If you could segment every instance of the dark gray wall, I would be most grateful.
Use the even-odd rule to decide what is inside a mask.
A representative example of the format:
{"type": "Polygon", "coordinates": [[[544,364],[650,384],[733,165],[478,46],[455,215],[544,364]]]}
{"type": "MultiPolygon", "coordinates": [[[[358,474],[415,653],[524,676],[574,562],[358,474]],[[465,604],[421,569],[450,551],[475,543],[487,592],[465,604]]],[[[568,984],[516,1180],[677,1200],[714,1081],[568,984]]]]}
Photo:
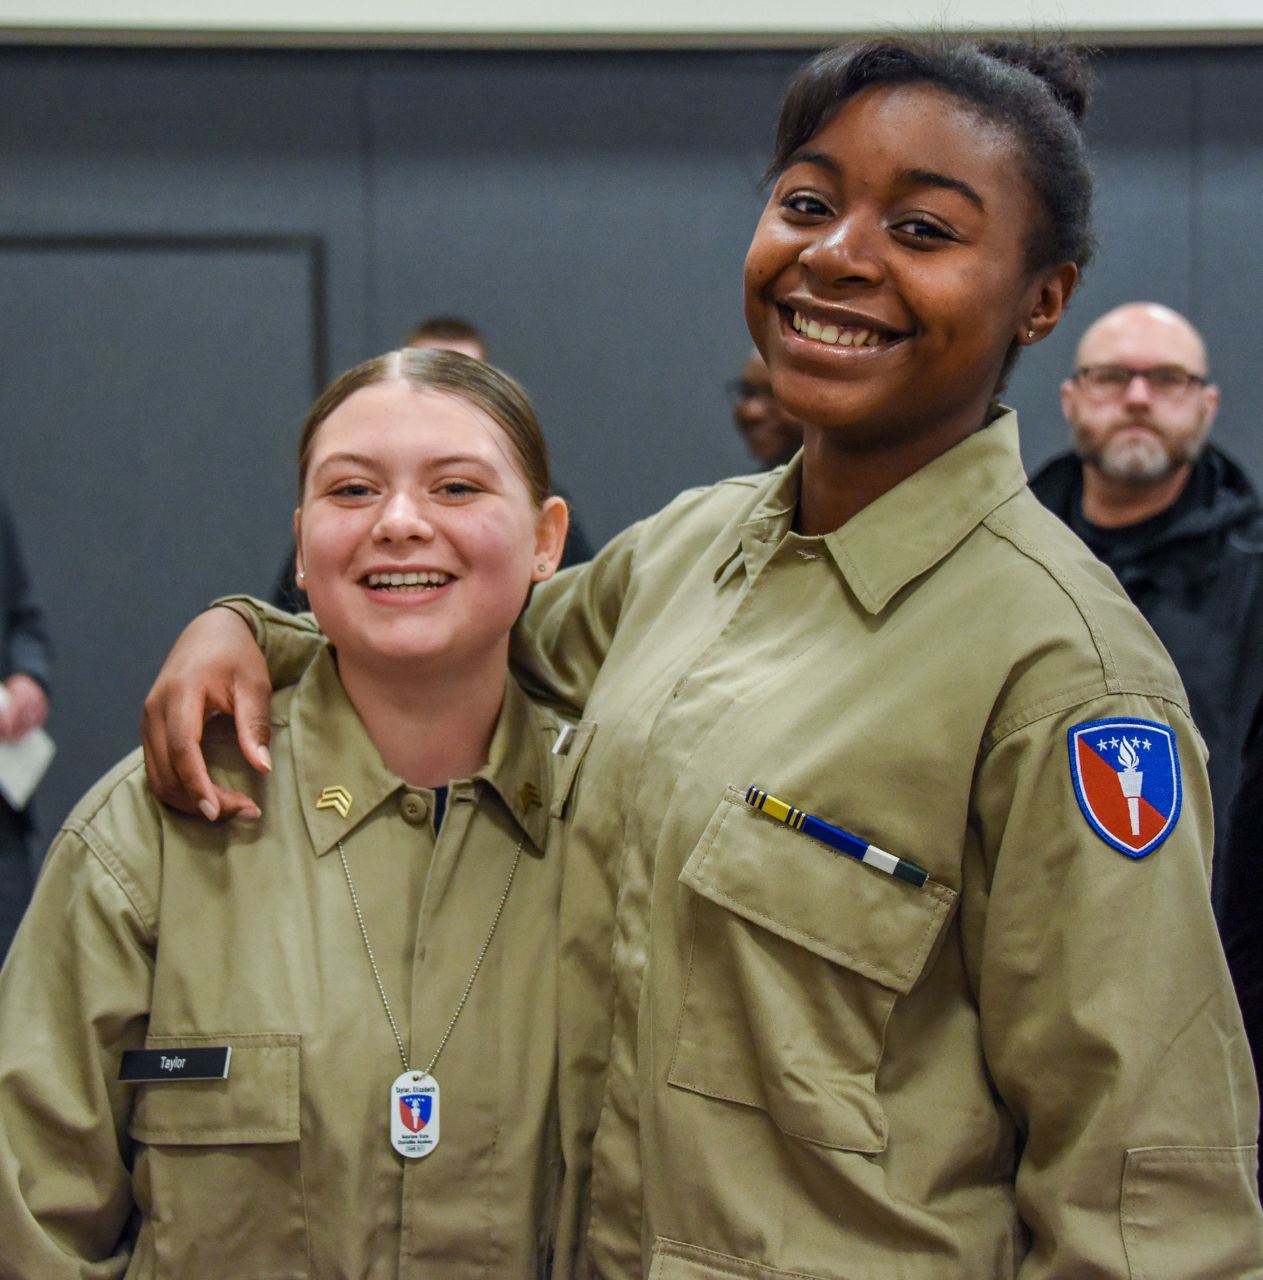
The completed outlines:
{"type": "MultiPolygon", "coordinates": [[[[557,472],[596,541],[691,485],[746,467],[720,391],[748,347],[740,312],[740,273],[779,95],[798,53],[233,52],[8,49],[0,52],[0,407],[4,423],[1,487],[15,506],[61,656],[52,729],[63,749],[40,799],[46,828],[133,741],[140,699],[178,627],[204,600],[232,588],[266,592],[288,539],[294,436],[315,386],[328,374],[397,343],[415,318],[454,309],[486,327],[497,360],[534,393],[553,444],[557,472]]],[[[1263,405],[1251,368],[1260,267],[1246,221],[1263,198],[1263,49],[1132,51],[1105,57],[1093,133],[1099,159],[1101,252],[1062,332],[1026,356],[1008,397],[1022,409],[1031,463],[1061,446],[1056,390],[1081,326],[1106,306],[1142,295],[1171,303],[1204,327],[1225,396],[1219,439],[1263,475],[1263,446],[1253,429],[1263,405]]]]}

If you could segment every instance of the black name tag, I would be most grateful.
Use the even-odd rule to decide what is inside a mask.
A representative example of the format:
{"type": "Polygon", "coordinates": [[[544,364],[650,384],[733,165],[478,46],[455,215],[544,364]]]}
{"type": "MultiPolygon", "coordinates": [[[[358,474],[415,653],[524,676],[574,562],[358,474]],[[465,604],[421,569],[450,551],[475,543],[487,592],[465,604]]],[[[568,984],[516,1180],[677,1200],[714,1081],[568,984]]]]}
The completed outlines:
{"type": "Polygon", "coordinates": [[[137,1083],[173,1080],[206,1080],[227,1078],[231,1047],[169,1048],[157,1050],[128,1050],[122,1054],[119,1077],[120,1081],[137,1083]]]}

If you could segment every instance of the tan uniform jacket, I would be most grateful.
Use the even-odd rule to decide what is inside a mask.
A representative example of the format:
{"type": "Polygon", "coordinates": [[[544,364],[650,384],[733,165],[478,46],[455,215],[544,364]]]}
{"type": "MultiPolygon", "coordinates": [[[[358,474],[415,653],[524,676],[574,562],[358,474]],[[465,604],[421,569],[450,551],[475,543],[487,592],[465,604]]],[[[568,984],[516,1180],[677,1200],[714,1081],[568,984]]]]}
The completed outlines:
{"type": "Polygon", "coordinates": [[[555,968],[559,850],[549,846],[557,721],[509,683],[488,766],[474,780],[453,783],[439,838],[433,834],[433,792],[405,787],[383,764],[346,699],[327,654],[273,704],[273,773],[265,782],[240,765],[225,723],[211,736],[212,771],[256,796],[264,818],[214,827],[157,806],[148,795],[138,754],[123,762],[76,807],[53,846],[32,907],[0,980],[0,1276],[12,1280],[123,1276],[170,1280],[527,1277],[543,1274],[556,1175],[555,968]],[[490,928],[520,842],[522,855],[486,958],[433,1072],[440,1089],[440,1143],[425,1159],[405,1160],[390,1147],[391,1082],[404,1070],[364,946],[336,845],[341,840],[391,1009],[413,1068],[425,1069],[448,1028],[490,928]],[[227,1080],[120,1085],[119,1062],[124,1049],[232,1046],[227,1080]],[[327,788],[343,788],[348,810],[319,802],[327,788]]]}
{"type": "Polygon", "coordinates": [[[824,538],[792,533],[799,467],[690,493],[616,539],[593,561],[537,589],[517,658],[542,684],[596,721],[571,805],[562,901],[561,1114],[568,1183],[558,1273],[616,1280],[1101,1280],[1237,1280],[1263,1276],[1263,1222],[1253,1187],[1257,1099],[1248,1052],[1209,907],[1210,805],[1201,745],[1171,663],[1109,573],[1025,488],[1012,415],[967,439],[824,538]],[[1143,720],[1175,735],[1183,802],[1167,839],[1141,859],[1120,852],[1091,826],[1076,797],[1070,738],[1077,725],[1143,720]],[[755,785],[929,871],[921,889],[848,857],[746,805],[755,785]]]}

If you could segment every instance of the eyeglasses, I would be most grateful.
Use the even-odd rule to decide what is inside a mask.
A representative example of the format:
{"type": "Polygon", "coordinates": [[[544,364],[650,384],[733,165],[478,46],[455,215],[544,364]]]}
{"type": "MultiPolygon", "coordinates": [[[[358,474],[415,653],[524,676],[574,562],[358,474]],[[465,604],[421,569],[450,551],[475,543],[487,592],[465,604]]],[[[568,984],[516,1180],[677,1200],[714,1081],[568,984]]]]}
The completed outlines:
{"type": "Polygon", "coordinates": [[[753,400],[762,400],[769,403],[774,399],[770,386],[753,384],[742,379],[738,379],[725,383],[725,389],[729,399],[734,406],[753,400]]]}
{"type": "Polygon", "coordinates": [[[1089,395],[1102,400],[1119,398],[1127,391],[1134,379],[1138,377],[1144,380],[1152,396],[1156,399],[1176,400],[1187,394],[1191,388],[1205,386],[1208,381],[1206,377],[1194,374],[1179,366],[1167,365],[1145,368],[1136,368],[1122,365],[1106,364],[1078,368],[1073,375],[1089,395]]]}

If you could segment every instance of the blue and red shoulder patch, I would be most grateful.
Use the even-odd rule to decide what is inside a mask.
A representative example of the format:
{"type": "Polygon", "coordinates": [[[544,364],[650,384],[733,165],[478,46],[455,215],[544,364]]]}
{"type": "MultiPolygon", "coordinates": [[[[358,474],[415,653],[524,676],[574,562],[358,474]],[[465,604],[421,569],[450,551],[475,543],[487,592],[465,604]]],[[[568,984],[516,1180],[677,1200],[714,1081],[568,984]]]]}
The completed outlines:
{"type": "Polygon", "coordinates": [[[1071,728],[1068,735],[1071,773],[1078,802],[1090,826],[1105,841],[1128,856],[1139,859],[1151,853],[1170,835],[1178,819],[1182,797],[1179,759],[1174,733],[1165,725],[1138,719],[1116,719],[1082,723],[1071,728]]]}

